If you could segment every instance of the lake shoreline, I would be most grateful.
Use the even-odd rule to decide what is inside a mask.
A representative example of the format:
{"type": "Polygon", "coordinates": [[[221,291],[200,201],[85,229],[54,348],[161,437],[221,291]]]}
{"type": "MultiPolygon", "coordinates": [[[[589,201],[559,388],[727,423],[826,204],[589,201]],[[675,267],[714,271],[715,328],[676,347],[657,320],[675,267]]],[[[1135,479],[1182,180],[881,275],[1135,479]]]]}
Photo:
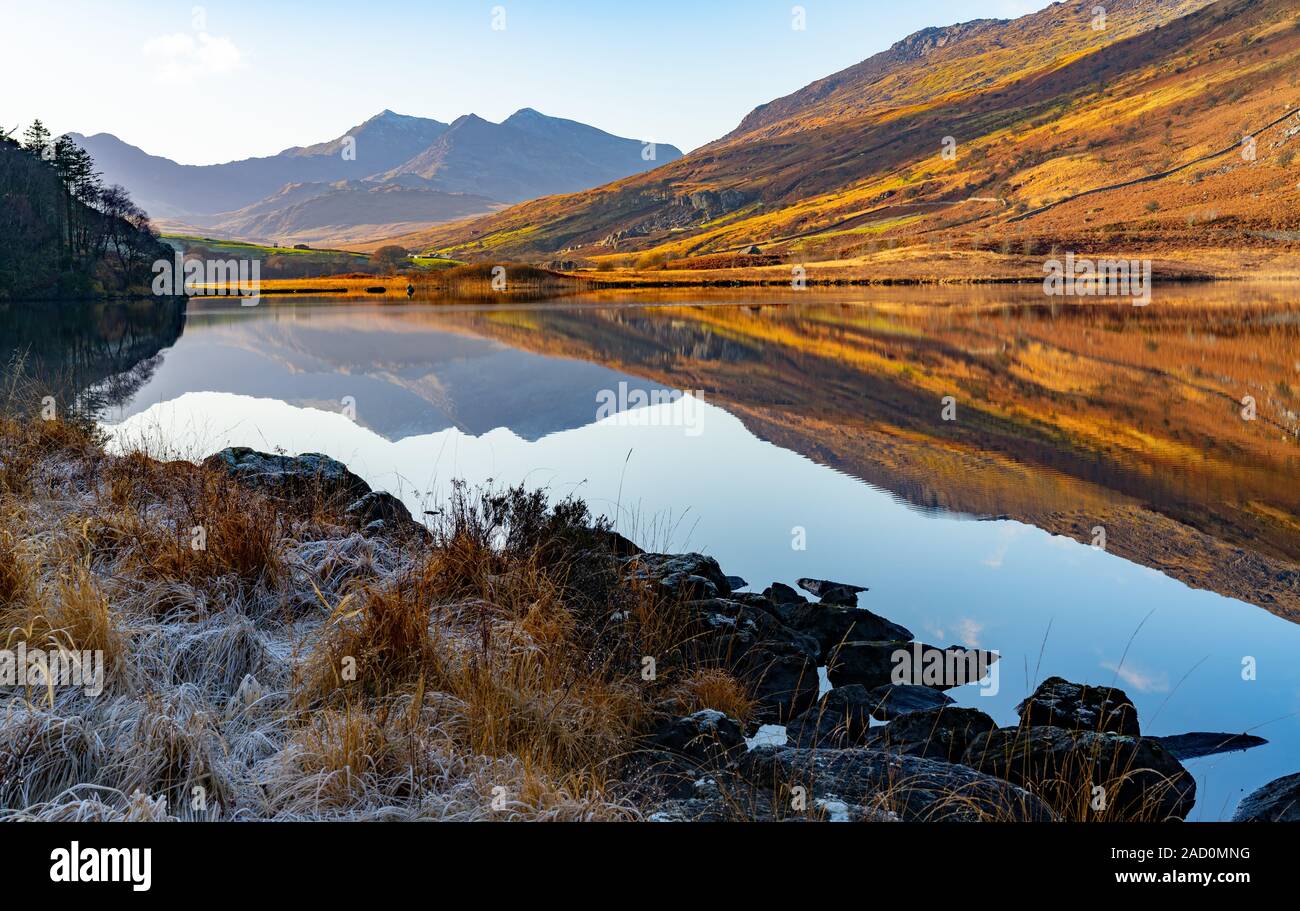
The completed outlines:
{"type": "Polygon", "coordinates": [[[1232,735],[1202,735],[1194,745],[1138,735],[1136,710],[1123,692],[1046,679],[1022,708],[1020,726],[1000,729],[980,711],[954,707],[943,691],[973,682],[997,660],[995,652],[917,644],[909,631],[858,605],[864,588],[820,580],[800,580],[815,601],[777,583],[756,593],[704,555],[645,553],[571,501],[550,505],[523,489],[463,493],[428,526],[331,458],[226,450],[200,464],[105,454],[95,433],[73,422],[4,420],[4,498],[25,508],[0,527],[5,626],[23,629],[32,650],[63,629],[71,645],[102,652],[109,670],[104,698],[58,688],[47,705],[16,694],[0,740],[35,724],[38,734],[21,806],[6,791],[0,817],[15,819],[108,819],[339,819],[942,820],[1169,819],[1188,815],[1196,785],[1175,756],[1255,746],[1232,735]],[[167,765],[147,737],[82,745],[75,731],[115,730],[106,712],[133,728],[179,731],[167,765]],[[785,725],[790,744],[758,746],[748,741],[764,723],[785,725]],[[1114,788],[1105,808],[1078,799],[1100,775],[1114,788]],[[918,656],[907,681],[894,676],[900,652],[918,656]],[[815,670],[824,664],[835,688],[821,695],[815,670]],[[232,748],[251,735],[264,745],[252,753],[232,748]],[[205,796],[203,813],[188,809],[195,787],[205,796]]]}

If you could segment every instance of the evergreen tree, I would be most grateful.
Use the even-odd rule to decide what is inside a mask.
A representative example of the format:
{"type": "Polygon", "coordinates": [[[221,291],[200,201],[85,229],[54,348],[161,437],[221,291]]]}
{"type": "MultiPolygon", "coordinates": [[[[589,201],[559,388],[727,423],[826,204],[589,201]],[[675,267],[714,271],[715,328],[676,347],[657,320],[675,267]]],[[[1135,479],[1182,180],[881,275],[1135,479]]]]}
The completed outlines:
{"type": "Polygon", "coordinates": [[[23,147],[34,154],[42,155],[49,145],[51,134],[40,119],[35,119],[23,135],[23,147]]]}

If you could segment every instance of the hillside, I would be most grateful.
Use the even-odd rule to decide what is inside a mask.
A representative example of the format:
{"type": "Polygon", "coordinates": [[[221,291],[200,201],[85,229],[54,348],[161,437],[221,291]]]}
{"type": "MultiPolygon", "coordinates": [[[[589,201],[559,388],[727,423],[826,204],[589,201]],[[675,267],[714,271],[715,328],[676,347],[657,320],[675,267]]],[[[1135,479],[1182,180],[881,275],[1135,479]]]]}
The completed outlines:
{"type": "Polygon", "coordinates": [[[490,212],[503,207],[492,199],[474,194],[445,192],[425,185],[408,186],[397,182],[340,181],[332,183],[288,184],[278,192],[240,210],[216,216],[159,221],[165,229],[183,231],[201,229],[199,233],[277,241],[283,244],[307,243],[312,245],[344,242],[354,238],[368,238],[490,212]]]}
{"type": "Polygon", "coordinates": [[[1155,249],[1264,245],[1294,249],[1300,233],[1300,194],[1295,160],[1300,120],[1284,117],[1300,107],[1300,16],[1291,0],[1123,0],[1106,4],[1105,28],[1095,28],[1093,1],[1073,0],[1012,21],[987,20],[918,33],[871,59],[754,110],[733,133],[663,168],[581,193],[534,201],[485,218],[435,228],[403,241],[462,258],[541,259],[563,251],[566,257],[672,259],[741,249],[756,243],[792,262],[851,261],[866,266],[875,254],[913,247],[936,257],[961,249],[1037,255],[1067,242],[1075,249],[1109,249],[1117,243],[1155,249]],[[1078,193],[1137,180],[1145,182],[1073,200],[1078,193]],[[1245,136],[1253,136],[1253,155],[1240,154],[1245,136]]]}
{"type": "Polygon", "coordinates": [[[29,131],[24,145],[0,133],[0,269],[0,300],[14,300],[87,298],[136,293],[147,290],[153,261],[170,256],[170,249],[159,240],[147,216],[119,186],[104,187],[93,160],[66,136],[53,141],[37,121],[29,131]]]}

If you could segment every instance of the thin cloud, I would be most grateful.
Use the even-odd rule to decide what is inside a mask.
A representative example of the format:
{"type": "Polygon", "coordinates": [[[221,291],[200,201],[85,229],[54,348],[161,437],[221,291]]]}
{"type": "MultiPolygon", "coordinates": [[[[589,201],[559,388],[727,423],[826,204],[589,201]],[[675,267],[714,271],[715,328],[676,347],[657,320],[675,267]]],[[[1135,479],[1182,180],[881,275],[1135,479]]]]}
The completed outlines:
{"type": "Polygon", "coordinates": [[[188,83],[203,75],[221,75],[235,71],[244,65],[245,55],[227,36],[210,36],[207,32],[187,33],[182,32],[158,36],[146,42],[142,50],[146,57],[157,62],[156,74],[159,81],[170,83],[188,83]]]}
{"type": "Polygon", "coordinates": [[[1142,693],[1161,693],[1168,692],[1170,687],[1168,677],[1164,672],[1157,674],[1147,673],[1126,662],[1122,668],[1112,662],[1102,661],[1101,668],[1112,672],[1130,688],[1142,693]]]}

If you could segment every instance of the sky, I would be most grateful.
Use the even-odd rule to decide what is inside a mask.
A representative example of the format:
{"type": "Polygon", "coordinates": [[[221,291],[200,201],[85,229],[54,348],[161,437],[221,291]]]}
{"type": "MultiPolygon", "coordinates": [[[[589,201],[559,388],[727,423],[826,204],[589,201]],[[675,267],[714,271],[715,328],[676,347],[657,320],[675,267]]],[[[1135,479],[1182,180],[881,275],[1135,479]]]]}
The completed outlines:
{"type": "Polygon", "coordinates": [[[368,2],[211,0],[203,4],[157,0],[0,0],[0,129],[23,128],[38,116],[57,134],[110,132],[148,152],[189,164],[207,164],[276,153],[284,148],[334,139],[384,109],[446,121],[470,112],[497,122],[524,106],[643,141],[675,144],[686,152],[729,132],[753,108],[866,58],[918,29],[984,17],[1011,18],[1047,6],[1047,0],[648,0],[372,0],[368,2]]]}

